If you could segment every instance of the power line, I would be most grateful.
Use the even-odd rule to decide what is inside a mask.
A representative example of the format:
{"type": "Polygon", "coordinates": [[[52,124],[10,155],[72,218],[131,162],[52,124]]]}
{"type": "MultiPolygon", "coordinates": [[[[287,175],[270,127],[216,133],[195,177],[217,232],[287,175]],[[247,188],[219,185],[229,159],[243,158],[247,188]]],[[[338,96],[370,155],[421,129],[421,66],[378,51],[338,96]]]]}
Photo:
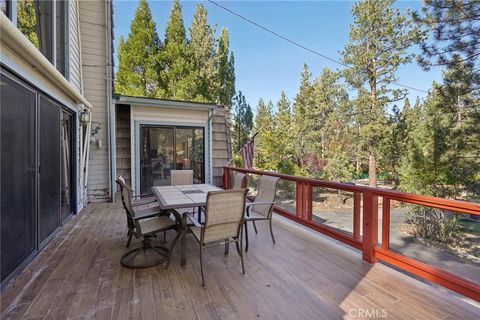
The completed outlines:
{"type": "MultiPolygon", "coordinates": [[[[216,6],[222,9],[255,26],[283,40],[300,48],[318,56],[342,66],[343,67],[347,67],[349,66],[335,59],[329,57],[317,51],[299,43],[291,39],[268,28],[228,8],[212,0],[206,0],[216,6]]],[[[424,93],[428,93],[428,91],[410,86],[401,84],[396,82],[392,82],[392,84],[405,88],[412,90],[418,91],[424,93]]]]}

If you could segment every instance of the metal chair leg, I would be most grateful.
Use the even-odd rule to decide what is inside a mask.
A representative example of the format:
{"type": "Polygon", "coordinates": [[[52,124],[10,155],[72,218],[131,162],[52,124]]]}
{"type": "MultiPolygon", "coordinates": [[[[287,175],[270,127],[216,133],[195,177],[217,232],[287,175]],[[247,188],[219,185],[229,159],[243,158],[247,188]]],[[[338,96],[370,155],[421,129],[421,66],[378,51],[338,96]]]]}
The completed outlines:
{"type": "MultiPolygon", "coordinates": [[[[243,276],[245,273],[244,262],[243,257],[243,253],[241,249],[239,253],[241,259],[242,271],[243,276]]],[[[242,227],[240,238],[240,247],[243,247],[243,229],[242,227]]]]}
{"type": "Polygon", "coordinates": [[[128,235],[128,240],[126,246],[128,248],[130,244],[132,239],[133,233],[131,230],[129,230],[128,235]]]}
{"type": "Polygon", "coordinates": [[[203,265],[202,248],[202,244],[200,244],[200,262],[201,272],[202,282],[202,286],[205,287],[204,274],[203,269],[203,265]]]}
{"type": "MultiPolygon", "coordinates": [[[[245,230],[245,241],[246,239],[245,252],[249,251],[248,250],[248,244],[249,246],[248,237],[248,228],[247,221],[244,222],[245,230]]],[[[241,245],[241,248],[243,248],[243,245],[241,245]]]]}
{"type": "Polygon", "coordinates": [[[258,233],[255,221],[253,219],[252,221],[255,233],[258,234],[258,233]]]}
{"type": "Polygon", "coordinates": [[[270,226],[270,232],[273,243],[275,244],[275,239],[273,234],[272,225],[272,220],[271,216],[269,220],[270,226]]]}
{"type": "Polygon", "coordinates": [[[226,243],[225,241],[225,250],[224,254],[227,255],[228,255],[229,251],[229,244],[231,243],[227,242],[228,240],[229,239],[225,239],[226,243]]]}

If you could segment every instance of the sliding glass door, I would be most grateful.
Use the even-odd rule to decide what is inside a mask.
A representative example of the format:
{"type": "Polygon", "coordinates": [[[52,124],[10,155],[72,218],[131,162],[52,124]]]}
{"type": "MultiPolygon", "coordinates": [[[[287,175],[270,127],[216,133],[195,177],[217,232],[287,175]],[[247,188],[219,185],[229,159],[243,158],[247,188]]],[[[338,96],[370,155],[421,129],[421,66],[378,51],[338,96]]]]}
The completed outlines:
{"type": "Polygon", "coordinates": [[[1,154],[0,152],[1,182],[0,196],[1,202],[1,243],[0,254],[1,268],[0,273],[2,282],[18,268],[43,247],[62,223],[73,211],[75,189],[74,176],[75,168],[73,123],[75,118],[57,102],[2,68],[0,74],[1,154]]]}
{"type": "Polygon", "coordinates": [[[6,76],[1,74],[0,80],[1,148],[0,160],[1,164],[1,246],[0,254],[1,268],[0,272],[2,281],[23,261],[36,250],[35,183],[36,166],[35,161],[35,112],[36,96],[35,92],[6,76]]]}
{"type": "Polygon", "coordinates": [[[165,185],[170,185],[170,170],[183,170],[192,169],[194,173],[194,183],[200,183],[204,182],[205,169],[204,136],[204,129],[201,127],[174,127],[143,125],[140,128],[140,185],[141,193],[149,193],[152,186],[165,185]]]}

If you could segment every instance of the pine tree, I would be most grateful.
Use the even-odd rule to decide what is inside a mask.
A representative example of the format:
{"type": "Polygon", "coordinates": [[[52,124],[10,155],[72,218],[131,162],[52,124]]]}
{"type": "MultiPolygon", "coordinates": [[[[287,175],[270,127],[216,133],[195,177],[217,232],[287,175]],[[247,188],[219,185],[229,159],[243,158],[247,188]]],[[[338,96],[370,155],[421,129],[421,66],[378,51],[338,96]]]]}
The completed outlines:
{"type": "Polygon", "coordinates": [[[294,125],[297,136],[295,144],[296,159],[297,165],[301,168],[305,165],[307,153],[307,137],[308,124],[307,117],[311,111],[312,105],[312,87],[310,81],[311,74],[308,69],[308,67],[305,63],[302,70],[299,91],[295,97],[293,105],[294,125]]]}
{"type": "Polygon", "coordinates": [[[235,96],[234,101],[234,106],[232,131],[233,145],[235,152],[241,149],[249,137],[251,133],[253,126],[253,113],[250,106],[246,101],[245,97],[240,90],[239,93],[235,96]]]}
{"type": "Polygon", "coordinates": [[[402,90],[389,88],[389,84],[397,80],[395,74],[399,66],[410,61],[413,57],[406,52],[410,46],[420,41],[422,35],[418,28],[407,17],[402,15],[399,10],[392,7],[394,0],[365,0],[355,3],[353,9],[354,22],[350,29],[350,41],[346,46],[343,52],[343,61],[348,67],[345,72],[346,80],[358,91],[358,95],[355,113],[359,115],[357,121],[361,126],[357,141],[368,151],[369,166],[369,182],[371,186],[376,186],[377,163],[379,152],[379,147],[387,132],[387,121],[385,110],[387,104],[403,98],[405,94],[402,90]]]}
{"type": "Polygon", "coordinates": [[[284,91],[282,91],[277,106],[277,111],[274,117],[275,128],[274,129],[274,148],[272,152],[273,156],[277,163],[277,170],[284,173],[293,174],[294,172],[293,168],[294,162],[294,139],[296,135],[293,128],[294,124],[290,101],[288,100],[284,91]]]}
{"type": "Polygon", "coordinates": [[[233,52],[229,52],[229,37],[227,29],[223,28],[221,32],[220,37],[218,41],[217,56],[217,102],[221,105],[228,106],[232,106],[232,100],[235,94],[235,78],[234,57],[233,52]]]}
{"type": "Polygon", "coordinates": [[[174,0],[167,25],[165,35],[164,47],[161,53],[162,60],[165,65],[165,72],[162,78],[165,89],[165,98],[184,100],[191,100],[195,98],[195,78],[192,48],[186,37],[181,5],[178,0],[174,0]]]}
{"type": "Polygon", "coordinates": [[[322,169],[325,169],[323,178],[340,181],[348,180],[353,173],[350,156],[351,152],[350,148],[352,141],[352,136],[350,132],[350,127],[351,117],[348,113],[349,102],[347,92],[340,82],[340,74],[328,68],[324,68],[321,73],[313,82],[312,87],[312,93],[313,105],[310,111],[307,115],[308,126],[307,135],[308,145],[312,151],[310,151],[316,158],[316,166],[310,165],[309,170],[310,175],[317,176],[322,176],[322,169]],[[343,170],[336,170],[341,167],[343,170]]]}
{"type": "MultiPolygon", "coordinates": [[[[419,60],[422,66],[428,69],[433,65],[445,65],[448,69],[453,70],[463,66],[473,71],[466,75],[458,74],[457,83],[461,82],[465,85],[470,88],[472,94],[478,98],[480,95],[480,23],[480,2],[475,0],[449,1],[445,0],[429,0],[423,2],[424,6],[421,12],[415,12],[414,16],[418,22],[432,31],[434,41],[430,41],[426,38],[422,43],[422,47],[424,56],[419,60]]],[[[449,83],[444,83],[444,86],[440,87],[441,93],[443,89],[449,88],[449,83]]]]}
{"type": "Polygon", "coordinates": [[[194,60],[194,101],[216,102],[217,85],[216,76],[216,60],[214,31],[207,22],[207,11],[203,5],[199,4],[196,9],[192,24],[189,29],[192,53],[194,60]]]}
{"type": "Polygon", "coordinates": [[[274,141],[274,130],[275,126],[273,116],[273,105],[271,101],[266,104],[260,97],[257,107],[257,111],[255,117],[253,129],[254,133],[258,133],[255,139],[255,154],[254,161],[257,168],[265,170],[275,170],[277,164],[275,160],[273,151],[274,141]]]}
{"type": "Polygon", "coordinates": [[[146,0],[140,0],[130,27],[130,31],[127,39],[125,41],[121,36],[118,51],[119,68],[116,75],[115,88],[116,92],[127,95],[153,97],[158,96],[162,94],[162,89],[159,82],[159,75],[162,69],[159,56],[161,43],[158,35],[156,31],[156,25],[152,18],[151,11],[146,0]]]}

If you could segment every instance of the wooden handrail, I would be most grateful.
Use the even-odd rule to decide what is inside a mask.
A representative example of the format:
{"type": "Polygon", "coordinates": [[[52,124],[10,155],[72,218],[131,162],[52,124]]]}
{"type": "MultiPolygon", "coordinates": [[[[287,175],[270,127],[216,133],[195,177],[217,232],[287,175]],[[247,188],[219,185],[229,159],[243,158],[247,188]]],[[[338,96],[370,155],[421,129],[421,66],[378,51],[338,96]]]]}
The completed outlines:
{"type": "Polygon", "coordinates": [[[392,200],[421,205],[442,209],[477,215],[480,215],[480,203],[475,203],[461,200],[457,200],[434,197],[402,192],[395,190],[390,190],[356,185],[345,183],[326,181],[313,178],[302,177],[284,174],[275,172],[226,166],[225,169],[244,173],[248,173],[258,175],[267,175],[277,177],[288,181],[308,183],[313,187],[320,187],[352,192],[371,192],[375,195],[381,197],[386,197],[392,200]]]}
{"type": "Polygon", "coordinates": [[[389,247],[390,237],[390,205],[392,200],[396,201],[452,211],[456,213],[466,213],[480,216],[480,204],[466,201],[440,198],[396,191],[344,183],[326,181],[318,179],[289,175],[275,172],[225,166],[223,180],[225,189],[230,187],[230,171],[236,171],[246,174],[274,176],[287,181],[295,182],[295,198],[296,204],[294,212],[278,206],[273,207],[275,212],[287,218],[351,246],[362,251],[362,259],[370,263],[375,263],[377,259],[386,262],[406,271],[443,286],[475,300],[480,302],[480,284],[476,283],[430,265],[405,256],[398,252],[391,251],[389,247]],[[312,220],[312,191],[313,187],[329,188],[353,193],[353,233],[351,234],[317,222],[312,220]],[[379,198],[383,198],[382,213],[382,246],[378,245],[378,230],[379,198]],[[363,235],[360,237],[360,220],[363,225],[363,235]]]}

